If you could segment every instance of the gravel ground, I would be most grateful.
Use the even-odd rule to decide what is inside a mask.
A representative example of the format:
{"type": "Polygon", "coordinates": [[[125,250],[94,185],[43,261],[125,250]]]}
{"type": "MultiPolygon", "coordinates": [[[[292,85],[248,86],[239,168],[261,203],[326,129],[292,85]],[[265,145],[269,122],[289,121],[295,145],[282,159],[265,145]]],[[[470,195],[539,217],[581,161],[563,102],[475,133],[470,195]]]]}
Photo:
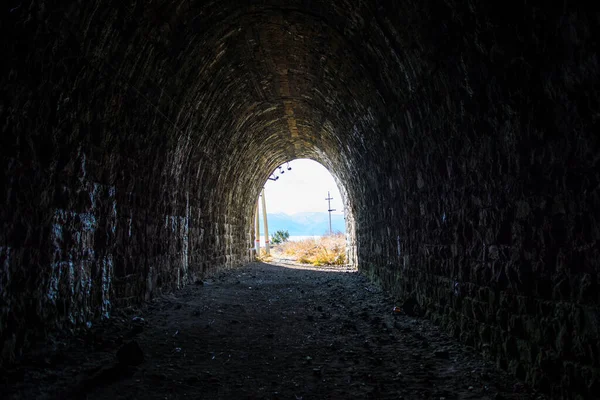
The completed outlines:
{"type": "Polygon", "coordinates": [[[109,320],[68,339],[57,339],[25,358],[20,365],[4,372],[0,382],[7,399],[79,398],[84,399],[471,399],[543,399],[521,383],[483,360],[479,355],[449,337],[427,320],[391,312],[395,305],[389,297],[356,271],[346,268],[310,268],[281,260],[273,263],[254,263],[238,269],[228,270],[173,294],[160,297],[141,308],[121,311],[109,320]]]}

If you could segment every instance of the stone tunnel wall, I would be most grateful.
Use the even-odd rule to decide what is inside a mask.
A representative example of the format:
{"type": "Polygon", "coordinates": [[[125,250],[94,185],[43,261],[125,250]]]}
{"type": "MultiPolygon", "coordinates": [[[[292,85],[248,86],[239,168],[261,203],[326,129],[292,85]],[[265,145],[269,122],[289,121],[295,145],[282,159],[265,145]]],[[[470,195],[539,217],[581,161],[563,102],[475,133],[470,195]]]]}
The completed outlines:
{"type": "Polygon", "coordinates": [[[464,342],[496,361],[499,366],[556,396],[570,397],[577,393],[594,398],[600,391],[600,296],[598,277],[600,262],[600,191],[598,118],[598,59],[593,47],[598,34],[597,20],[573,9],[508,16],[502,10],[485,6],[475,11],[455,5],[430,14],[431,37],[437,37],[438,70],[413,94],[413,101],[390,118],[389,135],[400,138],[396,146],[379,149],[379,155],[387,150],[391,164],[372,167],[373,181],[379,184],[377,191],[367,191],[357,203],[368,203],[370,211],[356,214],[360,266],[400,298],[415,297],[433,320],[464,342]]]}
{"type": "MultiPolygon", "coordinates": [[[[117,70],[102,59],[103,46],[117,46],[122,37],[109,25],[118,23],[109,12],[93,33],[104,40],[86,43],[73,33],[68,11],[59,7],[51,13],[42,6],[22,7],[3,17],[3,51],[10,63],[2,62],[1,151],[3,188],[0,200],[0,340],[3,361],[12,361],[20,352],[55,329],[72,329],[92,324],[100,318],[108,318],[115,307],[128,306],[180,287],[215,269],[240,265],[247,262],[251,239],[246,228],[249,222],[242,214],[232,214],[225,194],[216,190],[219,171],[215,157],[202,148],[203,162],[195,161],[185,121],[173,122],[180,111],[172,99],[156,104],[152,86],[138,84],[129,73],[136,69],[135,64],[147,62],[147,53],[141,51],[117,70]]],[[[140,69],[156,67],[144,64],[140,69]]]]}
{"type": "Polygon", "coordinates": [[[3,191],[0,200],[0,334],[3,360],[9,360],[50,329],[79,327],[107,315],[113,307],[130,305],[185,284],[213,269],[247,262],[255,200],[260,186],[277,165],[293,158],[310,157],[325,164],[343,184],[356,233],[351,250],[362,270],[400,298],[414,296],[432,319],[518,376],[557,394],[597,392],[600,363],[598,275],[599,247],[598,105],[597,12],[583,9],[494,5],[487,2],[383,1],[204,1],[110,2],[97,0],[84,3],[51,1],[12,4],[2,10],[2,51],[10,62],[0,64],[0,149],[3,191]]]}

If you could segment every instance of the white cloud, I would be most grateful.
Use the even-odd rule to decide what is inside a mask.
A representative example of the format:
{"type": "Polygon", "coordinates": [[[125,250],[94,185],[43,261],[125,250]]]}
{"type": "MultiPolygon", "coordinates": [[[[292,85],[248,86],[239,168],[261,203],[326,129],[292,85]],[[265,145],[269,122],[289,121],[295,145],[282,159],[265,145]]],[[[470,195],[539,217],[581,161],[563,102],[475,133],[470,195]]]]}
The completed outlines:
{"type": "Polygon", "coordinates": [[[343,214],[343,203],[337,186],[332,176],[326,168],[313,160],[299,159],[288,163],[292,170],[287,170],[287,165],[283,165],[284,174],[274,173],[280,178],[276,181],[266,180],[265,189],[268,213],[280,213],[293,214],[299,212],[327,212],[327,192],[329,191],[333,199],[331,203],[332,209],[336,209],[335,214],[343,214]]]}

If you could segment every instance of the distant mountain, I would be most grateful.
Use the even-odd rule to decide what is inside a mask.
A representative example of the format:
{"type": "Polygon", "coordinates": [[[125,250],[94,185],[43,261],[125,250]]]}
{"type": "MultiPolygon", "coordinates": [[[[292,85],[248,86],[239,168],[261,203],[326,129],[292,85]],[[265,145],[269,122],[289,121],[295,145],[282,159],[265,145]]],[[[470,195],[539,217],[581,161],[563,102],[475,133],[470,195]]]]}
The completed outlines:
{"type": "MultiPolygon", "coordinates": [[[[291,236],[320,236],[329,232],[329,218],[327,212],[302,212],[291,215],[280,213],[268,214],[269,233],[271,234],[278,230],[287,230],[291,236]]],[[[345,224],[344,215],[340,214],[332,214],[332,228],[333,232],[345,232],[345,224]]]]}

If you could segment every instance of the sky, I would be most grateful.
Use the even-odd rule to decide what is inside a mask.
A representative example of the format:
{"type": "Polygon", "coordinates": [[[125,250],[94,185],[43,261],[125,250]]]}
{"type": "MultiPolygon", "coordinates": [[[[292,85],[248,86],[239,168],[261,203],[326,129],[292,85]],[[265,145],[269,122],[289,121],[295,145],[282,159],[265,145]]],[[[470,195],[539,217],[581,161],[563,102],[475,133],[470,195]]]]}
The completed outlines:
{"type": "Polygon", "coordinates": [[[340,193],[332,176],[326,168],[316,161],[305,159],[297,159],[288,163],[292,170],[287,170],[287,164],[283,164],[284,174],[280,174],[277,168],[272,176],[279,176],[278,181],[267,180],[265,187],[265,194],[268,214],[275,213],[281,213],[292,214],[300,212],[327,212],[328,206],[326,199],[328,190],[332,196],[331,208],[336,209],[335,214],[343,214],[343,205],[340,193]]]}

